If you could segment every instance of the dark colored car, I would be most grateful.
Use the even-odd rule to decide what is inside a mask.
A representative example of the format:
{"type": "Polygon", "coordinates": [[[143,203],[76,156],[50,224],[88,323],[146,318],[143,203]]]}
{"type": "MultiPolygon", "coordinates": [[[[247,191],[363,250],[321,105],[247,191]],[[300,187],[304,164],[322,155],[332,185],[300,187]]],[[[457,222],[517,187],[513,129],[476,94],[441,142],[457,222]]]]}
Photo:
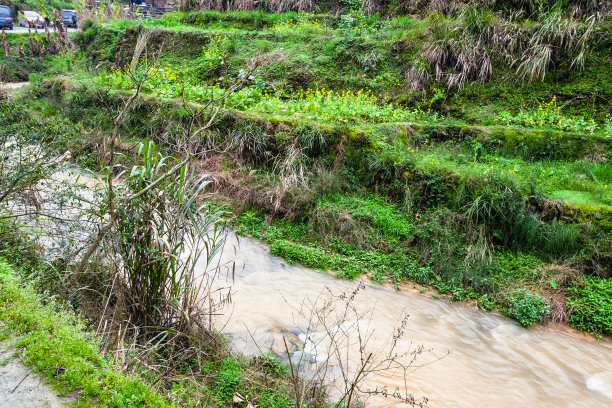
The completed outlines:
{"type": "Polygon", "coordinates": [[[70,10],[65,9],[61,10],[61,22],[63,26],[68,27],[74,27],[74,25],[72,17],[73,14],[76,14],[76,10],[70,10]]]}
{"type": "Polygon", "coordinates": [[[0,5],[0,27],[9,28],[7,29],[12,30],[14,25],[13,17],[10,8],[5,6],[0,5]]]}

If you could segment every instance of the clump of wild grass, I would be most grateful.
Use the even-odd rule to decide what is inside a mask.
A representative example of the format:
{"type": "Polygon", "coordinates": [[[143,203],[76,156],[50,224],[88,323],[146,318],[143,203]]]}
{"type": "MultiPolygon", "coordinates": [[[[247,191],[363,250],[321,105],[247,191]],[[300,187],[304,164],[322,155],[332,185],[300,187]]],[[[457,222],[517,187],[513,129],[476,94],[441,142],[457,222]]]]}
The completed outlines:
{"type": "Polygon", "coordinates": [[[551,66],[559,61],[570,61],[570,68],[583,69],[593,49],[597,47],[603,36],[602,16],[597,13],[588,15],[572,14],[557,7],[541,11],[531,16],[535,20],[525,19],[518,13],[510,14],[509,18],[477,4],[463,6],[453,19],[441,13],[430,13],[427,40],[423,46],[421,58],[416,60],[407,76],[407,81],[413,90],[422,89],[425,84],[433,80],[444,83],[449,87],[461,87],[470,82],[477,81],[484,82],[491,77],[494,67],[494,61],[504,61],[510,66],[515,68],[518,79],[528,81],[543,79],[551,66]]]}
{"type": "Polygon", "coordinates": [[[153,142],[141,145],[138,156],[139,161],[127,174],[122,193],[117,200],[118,216],[116,235],[117,254],[121,260],[119,267],[124,278],[126,300],[132,322],[141,327],[162,327],[190,333],[202,332],[209,328],[210,315],[217,312],[211,302],[203,302],[210,294],[212,279],[207,273],[208,264],[223,244],[222,236],[216,225],[219,216],[202,211],[198,204],[198,197],[210,182],[206,176],[198,176],[186,164],[177,172],[164,176],[173,166],[181,165],[177,159],[163,156],[153,142]],[[199,273],[197,267],[204,269],[199,273]]]}

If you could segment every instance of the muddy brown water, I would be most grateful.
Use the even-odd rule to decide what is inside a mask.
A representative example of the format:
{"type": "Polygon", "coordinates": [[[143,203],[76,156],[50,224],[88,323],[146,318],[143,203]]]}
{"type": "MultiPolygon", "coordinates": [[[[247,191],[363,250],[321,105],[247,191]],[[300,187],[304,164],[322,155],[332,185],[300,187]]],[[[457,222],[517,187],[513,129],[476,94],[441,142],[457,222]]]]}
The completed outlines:
{"type": "MultiPolygon", "coordinates": [[[[359,307],[366,310],[374,309],[373,318],[368,324],[373,333],[374,348],[388,340],[404,309],[410,314],[405,335],[399,344],[399,350],[419,344],[432,351],[419,356],[418,363],[429,364],[411,373],[407,378],[408,390],[418,398],[427,397],[429,407],[603,407],[612,407],[612,347],[607,343],[581,338],[567,331],[541,326],[525,329],[497,314],[481,312],[467,306],[429,298],[364,281],[366,287],[359,296],[359,307]]],[[[328,288],[336,294],[353,291],[358,283],[339,279],[299,265],[288,265],[280,258],[271,255],[267,246],[250,239],[229,237],[223,258],[236,260],[235,272],[229,266],[225,272],[229,283],[233,283],[232,304],[223,320],[224,332],[232,338],[232,343],[239,352],[255,353],[283,327],[293,331],[300,325],[296,320],[296,311],[304,300],[315,298],[328,288]]],[[[371,388],[386,386],[390,390],[403,387],[403,375],[372,376],[366,385],[371,388]]],[[[393,399],[369,399],[367,406],[398,406],[393,399]]]]}

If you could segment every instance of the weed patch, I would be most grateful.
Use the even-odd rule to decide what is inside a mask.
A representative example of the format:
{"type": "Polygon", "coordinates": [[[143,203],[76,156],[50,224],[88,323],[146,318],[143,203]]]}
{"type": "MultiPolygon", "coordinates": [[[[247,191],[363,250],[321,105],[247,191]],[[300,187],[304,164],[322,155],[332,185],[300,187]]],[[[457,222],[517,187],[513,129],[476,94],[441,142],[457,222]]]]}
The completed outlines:
{"type": "Polygon", "coordinates": [[[605,279],[594,277],[587,277],[581,282],[577,282],[571,285],[568,289],[568,306],[571,311],[569,322],[573,326],[579,329],[591,333],[604,334],[612,334],[612,279],[609,278],[605,279]]]}

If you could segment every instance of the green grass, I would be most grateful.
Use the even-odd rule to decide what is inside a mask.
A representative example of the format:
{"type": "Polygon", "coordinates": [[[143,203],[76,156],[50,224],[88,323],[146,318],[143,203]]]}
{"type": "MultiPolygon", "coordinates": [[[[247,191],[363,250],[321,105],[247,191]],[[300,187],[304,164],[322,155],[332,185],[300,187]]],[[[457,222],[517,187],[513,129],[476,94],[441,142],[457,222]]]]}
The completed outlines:
{"type": "Polygon", "coordinates": [[[567,161],[563,160],[526,160],[515,157],[506,157],[488,154],[475,158],[473,150],[464,145],[448,144],[434,147],[421,149],[412,155],[418,168],[435,172],[451,172],[464,179],[485,179],[493,177],[505,179],[511,184],[521,186],[525,191],[531,186],[538,186],[540,192],[554,199],[560,199],[572,204],[583,204],[591,206],[600,206],[606,209],[612,209],[612,177],[610,173],[611,165],[607,162],[595,162],[588,160],[567,161]]]}
{"type": "Polygon", "coordinates": [[[389,242],[395,242],[407,236],[414,227],[408,220],[408,215],[402,211],[395,205],[389,202],[383,197],[379,195],[371,194],[365,197],[358,195],[347,195],[338,193],[323,197],[317,201],[317,210],[323,213],[327,213],[326,217],[331,217],[334,222],[346,215],[350,216],[355,222],[365,225],[369,225],[372,229],[373,238],[389,242]]]}
{"type": "Polygon", "coordinates": [[[34,370],[40,373],[62,394],[67,394],[73,391],[80,391],[81,395],[75,406],[92,407],[104,406],[111,407],[169,407],[174,406],[142,380],[133,375],[127,375],[113,368],[111,362],[103,356],[98,343],[91,332],[89,332],[83,319],[57,302],[52,296],[38,294],[31,285],[22,281],[14,270],[4,262],[0,262],[0,321],[4,331],[17,339],[15,346],[26,364],[31,365],[34,370]],[[56,373],[61,368],[61,375],[56,373]]]}

